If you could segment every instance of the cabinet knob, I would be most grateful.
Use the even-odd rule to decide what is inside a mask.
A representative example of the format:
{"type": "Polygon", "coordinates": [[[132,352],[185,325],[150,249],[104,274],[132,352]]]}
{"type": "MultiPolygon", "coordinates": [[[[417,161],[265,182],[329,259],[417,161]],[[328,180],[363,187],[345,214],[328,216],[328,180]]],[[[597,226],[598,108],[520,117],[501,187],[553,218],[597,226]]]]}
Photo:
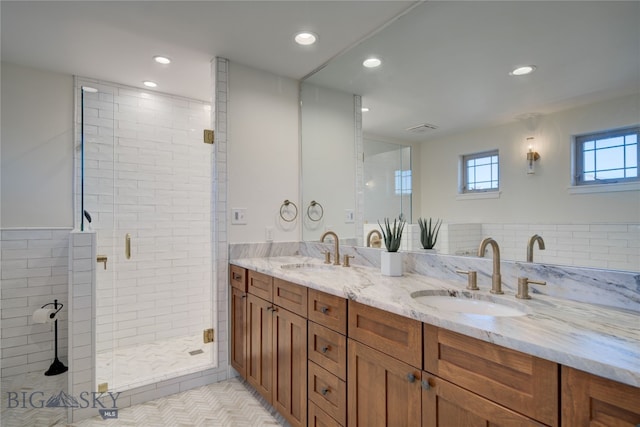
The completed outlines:
{"type": "Polygon", "coordinates": [[[324,348],[323,346],[321,350],[322,352],[323,353],[328,353],[326,352],[330,349],[329,348],[328,346],[324,346],[324,348]]]}
{"type": "Polygon", "coordinates": [[[413,373],[409,373],[407,376],[408,381],[411,383],[415,382],[416,378],[416,377],[413,373]]]}
{"type": "Polygon", "coordinates": [[[235,272],[232,272],[232,279],[235,280],[240,280],[242,276],[239,274],[235,272]]]}
{"type": "Polygon", "coordinates": [[[430,390],[431,388],[431,386],[428,380],[422,380],[421,383],[422,388],[425,390],[430,390]]]}
{"type": "Polygon", "coordinates": [[[326,387],[321,389],[321,394],[324,396],[328,394],[329,393],[329,389],[326,387]]]}
{"type": "Polygon", "coordinates": [[[322,306],[320,310],[323,314],[327,314],[327,313],[329,310],[329,308],[324,306],[323,307],[322,306]]]}
{"type": "Polygon", "coordinates": [[[243,299],[247,298],[247,296],[248,295],[244,294],[240,297],[243,299]]]}

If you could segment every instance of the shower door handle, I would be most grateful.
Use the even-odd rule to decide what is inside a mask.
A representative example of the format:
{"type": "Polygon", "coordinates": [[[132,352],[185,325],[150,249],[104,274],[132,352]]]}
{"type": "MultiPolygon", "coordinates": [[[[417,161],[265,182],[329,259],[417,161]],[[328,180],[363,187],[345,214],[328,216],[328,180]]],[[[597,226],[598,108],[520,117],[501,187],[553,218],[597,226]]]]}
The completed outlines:
{"type": "Polygon", "coordinates": [[[130,259],[131,257],[131,236],[128,232],[125,237],[125,253],[126,259],[130,259]]]}

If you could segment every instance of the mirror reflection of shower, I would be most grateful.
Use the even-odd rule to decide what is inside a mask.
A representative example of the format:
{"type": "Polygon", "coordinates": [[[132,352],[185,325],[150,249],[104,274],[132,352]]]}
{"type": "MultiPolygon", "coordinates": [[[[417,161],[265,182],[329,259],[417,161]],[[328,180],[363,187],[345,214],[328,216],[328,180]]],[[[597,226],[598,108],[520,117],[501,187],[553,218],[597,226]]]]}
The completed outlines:
{"type": "Polygon", "coordinates": [[[120,391],[211,368],[217,364],[217,343],[203,343],[203,331],[214,327],[216,316],[213,311],[212,210],[211,194],[213,155],[212,145],[202,143],[202,130],[211,128],[211,107],[208,103],[115,84],[76,78],[78,110],[76,172],[76,226],[82,230],[96,232],[99,264],[96,263],[95,318],[93,342],[95,346],[95,382],[99,390],[120,391]]]}
{"type": "Polygon", "coordinates": [[[411,224],[412,195],[411,147],[380,141],[365,137],[363,142],[364,146],[364,223],[375,224],[385,218],[397,218],[401,215],[407,222],[411,224]]]}

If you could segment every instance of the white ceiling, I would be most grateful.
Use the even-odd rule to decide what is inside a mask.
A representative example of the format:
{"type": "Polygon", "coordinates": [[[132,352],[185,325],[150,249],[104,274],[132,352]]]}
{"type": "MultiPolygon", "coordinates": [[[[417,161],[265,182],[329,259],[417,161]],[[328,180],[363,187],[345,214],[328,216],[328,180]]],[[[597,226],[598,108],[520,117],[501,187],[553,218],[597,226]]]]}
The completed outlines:
{"type": "MultiPolygon", "coordinates": [[[[420,4],[387,27],[331,62],[307,81],[363,96],[363,104],[372,110],[362,116],[364,132],[389,140],[423,141],[450,133],[513,121],[522,116],[551,113],[583,104],[633,93],[640,94],[640,1],[435,1],[420,4]],[[538,66],[533,74],[516,78],[508,74],[514,67],[529,64],[538,66]],[[381,68],[370,70],[362,68],[362,61],[371,54],[384,60],[381,68]],[[439,126],[437,130],[414,134],[404,129],[427,122],[439,126]]],[[[640,103],[637,117],[640,123],[640,103]]]]}
{"type": "Polygon", "coordinates": [[[232,61],[296,79],[302,78],[348,47],[360,40],[411,5],[409,1],[6,1],[0,1],[1,28],[1,61],[64,73],[105,80],[140,87],[143,80],[153,80],[159,84],[158,91],[204,100],[210,100],[210,60],[218,55],[232,61]],[[293,42],[293,35],[300,30],[309,30],[319,34],[319,42],[311,48],[300,47],[293,42]],[[174,60],[170,66],[160,66],[152,61],[153,55],[166,55],[174,60]]]}

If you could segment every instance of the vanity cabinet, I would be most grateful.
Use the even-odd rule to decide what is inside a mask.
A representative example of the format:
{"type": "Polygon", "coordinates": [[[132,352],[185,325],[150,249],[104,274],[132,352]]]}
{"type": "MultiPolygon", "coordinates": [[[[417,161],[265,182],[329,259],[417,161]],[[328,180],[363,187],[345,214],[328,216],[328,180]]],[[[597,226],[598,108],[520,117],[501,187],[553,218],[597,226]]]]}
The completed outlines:
{"type": "Polygon", "coordinates": [[[632,386],[623,384],[578,370],[564,366],[562,366],[562,388],[561,392],[562,408],[562,426],[640,426],[640,389],[632,386]]]}
{"type": "Polygon", "coordinates": [[[351,301],[349,301],[348,378],[348,427],[370,427],[394,425],[411,427],[421,425],[421,354],[422,326],[420,322],[351,301]]]}
{"type": "Polygon", "coordinates": [[[231,340],[230,359],[232,367],[246,380],[247,366],[246,368],[247,356],[246,350],[247,342],[247,286],[246,269],[231,265],[230,268],[230,277],[231,291],[230,295],[231,303],[230,307],[231,333],[231,340]]]}
{"type": "Polygon", "coordinates": [[[315,290],[309,290],[308,299],[308,380],[309,414],[310,425],[345,426],[347,419],[347,340],[346,336],[347,326],[347,300],[315,290]]]}
{"type": "Polygon", "coordinates": [[[552,362],[430,325],[424,324],[424,366],[426,379],[433,387],[424,391],[423,408],[426,426],[436,426],[449,425],[449,417],[455,414],[463,419],[479,419],[501,421],[507,425],[538,425],[559,426],[559,398],[559,366],[552,362]],[[519,415],[530,418],[526,421],[518,421],[519,415]]]}
{"type": "Polygon", "coordinates": [[[306,426],[307,414],[307,322],[306,318],[307,306],[307,288],[249,270],[248,273],[247,322],[247,381],[270,403],[283,415],[292,426],[306,426]]]}

